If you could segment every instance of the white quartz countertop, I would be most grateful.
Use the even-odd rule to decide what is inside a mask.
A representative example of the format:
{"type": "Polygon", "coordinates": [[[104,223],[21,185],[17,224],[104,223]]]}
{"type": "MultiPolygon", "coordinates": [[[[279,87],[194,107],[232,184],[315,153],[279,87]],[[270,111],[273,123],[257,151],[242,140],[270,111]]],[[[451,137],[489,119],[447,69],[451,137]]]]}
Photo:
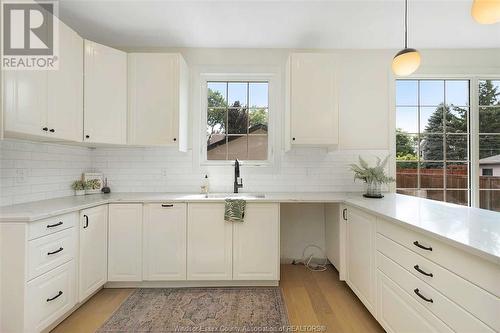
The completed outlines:
{"type": "MultiPolygon", "coordinates": [[[[317,192],[313,193],[266,193],[264,198],[243,198],[248,201],[255,202],[268,202],[291,203],[295,202],[342,203],[361,209],[373,214],[417,231],[421,232],[496,263],[500,264],[500,213],[397,194],[385,194],[384,199],[370,199],[364,198],[358,193],[334,192],[317,192]]],[[[224,201],[224,195],[207,198],[199,194],[151,193],[113,193],[66,197],[0,207],[0,223],[24,223],[79,210],[107,203],[159,202],[201,202],[224,201]]]]}

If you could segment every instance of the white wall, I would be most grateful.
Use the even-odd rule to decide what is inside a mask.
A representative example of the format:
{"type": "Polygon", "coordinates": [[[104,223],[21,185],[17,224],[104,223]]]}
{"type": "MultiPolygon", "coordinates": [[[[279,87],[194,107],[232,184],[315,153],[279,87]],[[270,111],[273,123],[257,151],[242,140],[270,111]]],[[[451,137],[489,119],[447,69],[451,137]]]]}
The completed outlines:
{"type": "Polygon", "coordinates": [[[0,145],[0,206],[65,196],[74,195],[70,187],[73,180],[80,179],[82,173],[91,169],[91,148],[52,144],[27,142],[16,140],[1,140],[0,145]]]}

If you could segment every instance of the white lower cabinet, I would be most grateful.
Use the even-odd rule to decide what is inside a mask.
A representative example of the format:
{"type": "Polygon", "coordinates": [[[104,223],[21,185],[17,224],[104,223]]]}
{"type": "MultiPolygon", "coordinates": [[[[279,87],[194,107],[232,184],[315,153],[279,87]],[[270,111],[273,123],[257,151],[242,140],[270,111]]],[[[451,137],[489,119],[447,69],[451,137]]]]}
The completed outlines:
{"type": "Polygon", "coordinates": [[[440,332],[453,332],[446,325],[411,297],[400,287],[383,273],[378,271],[377,276],[378,294],[377,303],[378,301],[377,309],[378,311],[377,318],[379,322],[388,333],[417,333],[440,332]]]}
{"type": "Polygon", "coordinates": [[[109,204],[108,253],[108,281],[142,281],[142,224],[143,204],[109,204]]]}
{"type": "Polygon", "coordinates": [[[80,234],[79,289],[79,301],[82,301],[91,295],[107,282],[107,240],[108,218],[108,205],[98,206],[80,211],[80,222],[79,226],[80,234]]]}
{"type": "Polygon", "coordinates": [[[187,249],[187,276],[188,280],[232,280],[232,224],[224,221],[224,203],[189,203],[188,208],[187,249]]]}
{"type": "Polygon", "coordinates": [[[279,204],[269,203],[248,203],[246,209],[244,223],[233,223],[233,280],[279,280],[279,259],[279,204]]]}
{"type": "Polygon", "coordinates": [[[71,261],[31,281],[27,284],[26,299],[27,312],[25,332],[39,332],[46,328],[72,308],[76,302],[75,266],[73,261],[71,261]]]}
{"type": "Polygon", "coordinates": [[[153,203],[144,205],[143,240],[143,280],[155,281],[182,280],[186,280],[186,247],[187,205],[184,203],[153,203]]]}
{"type": "Polygon", "coordinates": [[[347,211],[346,236],[346,282],[373,315],[375,312],[376,282],[375,272],[376,268],[375,259],[376,219],[375,217],[360,210],[349,207],[347,211]]]}

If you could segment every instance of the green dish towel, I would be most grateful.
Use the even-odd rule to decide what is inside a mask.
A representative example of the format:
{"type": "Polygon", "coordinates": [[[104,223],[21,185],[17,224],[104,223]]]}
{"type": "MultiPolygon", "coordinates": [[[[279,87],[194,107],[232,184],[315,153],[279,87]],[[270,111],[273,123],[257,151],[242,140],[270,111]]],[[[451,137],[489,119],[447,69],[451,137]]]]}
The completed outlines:
{"type": "Polygon", "coordinates": [[[227,222],[244,222],[246,202],[245,200],[237,199],[225,199],[225,205],[224,220],[227,222]]]}

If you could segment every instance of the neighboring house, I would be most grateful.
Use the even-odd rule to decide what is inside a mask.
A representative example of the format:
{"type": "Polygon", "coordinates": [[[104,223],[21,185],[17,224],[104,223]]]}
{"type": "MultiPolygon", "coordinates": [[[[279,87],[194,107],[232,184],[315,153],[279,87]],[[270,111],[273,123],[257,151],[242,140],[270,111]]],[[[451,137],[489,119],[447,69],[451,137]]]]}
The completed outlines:
{"type": "Polygon", "coordinates": [[[496,155],[485,158],[479,160],[480,174],[480,176],[493,176],[500,177],[500,154],[499,154],[497,155],[496,155]]]}
{"type": "Polygon", "coordinates": [[[226,144],[226,136],[223,134],[216,134],[211,136],[207,148],[207,156],[208,160],[222,160],[226,159],[226,148],[228,153],[228,159],[231,160],[236,159],[263,160],[267,159],[267,125],[256,125],[249,128],[249,135],[243,134],[240,136],[229,136],[226,144]]]}

